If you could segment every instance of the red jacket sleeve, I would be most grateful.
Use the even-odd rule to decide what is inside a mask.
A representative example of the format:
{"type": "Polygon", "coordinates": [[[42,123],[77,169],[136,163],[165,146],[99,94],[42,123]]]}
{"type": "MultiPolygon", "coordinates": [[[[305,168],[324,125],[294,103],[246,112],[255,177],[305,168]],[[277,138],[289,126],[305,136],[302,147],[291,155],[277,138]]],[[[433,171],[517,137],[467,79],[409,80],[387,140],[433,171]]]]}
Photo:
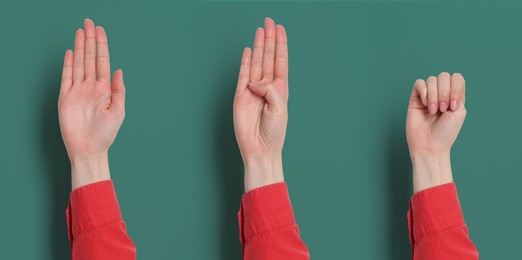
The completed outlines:
{"type": "Polygon", "coordinates": [[[454,183],[448,183],[424,190],[414,194],[411,199],[410,206],[408,213],[408,220],[410,239],[413,249],[413,260],[471,260],[479,259],[479,255],[475,246],[469,237],[467,226],[465,224],[463,215],[457,193],[456,187],[454,183]]]}
{"type": "Polygon", "coordinates": [[[243,259],[247,260],[264,259],[275,260],[281,259],[288,260],[310,259],[308,249],[300,237],[299,229],[296,224],[293,211],[289,197],[286,183],[282,182],[258,188],[244,194],[240,205],[240,209],[238,215],[239,223],[240,239],[243,251],[243,259]]]}
{"type": "Polygon", "coordinates": [[[122,260],[132,259],[136,259],[136,250],[135,246],[127,234],[125,223],[123,221],[112,181],[109,180],[95,183],[81,187],[71,192],[66,215],[73,260],[117,259],[122,260]]]}

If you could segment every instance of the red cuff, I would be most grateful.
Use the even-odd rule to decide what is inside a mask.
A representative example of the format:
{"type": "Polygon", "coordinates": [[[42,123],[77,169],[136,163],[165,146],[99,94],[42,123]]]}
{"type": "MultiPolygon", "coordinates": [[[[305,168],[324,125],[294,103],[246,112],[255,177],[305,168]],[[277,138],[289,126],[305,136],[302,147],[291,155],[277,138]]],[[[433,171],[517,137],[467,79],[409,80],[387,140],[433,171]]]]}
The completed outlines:
{"type": "Polygon", "coordinates": [[[106,180],[81,187],[71,192],[68,207],[66,211],[67,222],[70,242],[81,233],[88,230],[93,229],[106,224],[121,221],[122,219],[112,180],[106,180]]]}
{"type": "Polygon", "coordinates": [[[412,244],[425,236],[427,236],[450,228],[465,225],[463,215],[458,197],[455,183],[451,183],[445,184],[433,187],[416,193],[412,196],[408,213],[408,217],[410,237],[412,244]]]}
{"type": "Polygon", "coordinates": [[[242,199],[238,216],[239,220],[240,238],[242,244],[250,240],[256,235],[286,226],[295,225],[295,220],[293,211],[290,200],[286,183],[282,182],[261,187],[250,191],[244,194],[242,199]]]}

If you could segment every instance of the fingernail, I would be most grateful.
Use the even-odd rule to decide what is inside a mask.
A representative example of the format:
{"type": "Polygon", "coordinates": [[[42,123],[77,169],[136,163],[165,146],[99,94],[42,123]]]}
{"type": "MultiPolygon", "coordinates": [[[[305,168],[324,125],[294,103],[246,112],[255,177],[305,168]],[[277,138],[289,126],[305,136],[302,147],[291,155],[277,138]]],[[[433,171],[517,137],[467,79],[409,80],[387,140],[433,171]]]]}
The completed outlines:
{"type": "Polygon", "coordinates": [[[451,105],[451,110],[453,111],[457,110],[457,102],[454,98],[452,101],[451,99],[450,107],[451,105]]]}
{"type": "Polygon", "coordinates": [[[430,104],[429,108],[429,112],[432,114],[436,114],[437,110],[437,105],[435,103],[431,103],[433,104],[430,104]]]}
{"type": "Polygon", "coordinates": [[[448,107],[446,103],[445,102],[441,102],[439,106],[439,108],[441,112],[445,112],[446,111],[448,107]]]}

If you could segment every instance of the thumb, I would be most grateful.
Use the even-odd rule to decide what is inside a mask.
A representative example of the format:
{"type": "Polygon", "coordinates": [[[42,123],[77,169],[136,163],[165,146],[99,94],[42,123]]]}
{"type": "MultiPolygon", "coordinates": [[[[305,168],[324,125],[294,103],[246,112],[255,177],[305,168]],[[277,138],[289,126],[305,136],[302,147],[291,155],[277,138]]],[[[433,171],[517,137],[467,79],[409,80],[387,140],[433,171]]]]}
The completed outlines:
{"type": "Polygon", "coordinates": [[[125,100],[125,89],[123,79],[123,71],[120,69],[114,73],[111,86],[112,93],[111,96],[111,106],[114,105],[119,108],[124,108],[125,100]]]}
{"type": "Polygon", "coordinates": [[[427,107],[427,86],[424,80],[419,79],[415,82],[410,98],[410,108],[423,108],[427,107]]]}
{"type": "Polygon", "coordinates": [[[278,108],[284,107],[284,100],[281,94],[278,90],[274,84],[270,83],[265,84],[261,84],[253,82],[250,82],[248,85],[249,90],[253,92],[257,96],[265,98],[266,101],[269,105],[270,106],[278,108]]]}

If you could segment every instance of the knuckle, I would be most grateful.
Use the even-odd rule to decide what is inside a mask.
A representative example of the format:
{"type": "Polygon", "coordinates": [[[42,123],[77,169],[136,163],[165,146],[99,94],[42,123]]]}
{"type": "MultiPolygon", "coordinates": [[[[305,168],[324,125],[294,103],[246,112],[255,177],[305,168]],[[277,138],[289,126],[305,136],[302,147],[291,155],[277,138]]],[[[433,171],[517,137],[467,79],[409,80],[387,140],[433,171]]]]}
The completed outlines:
{"type": "Polygon", "coordinates": [[[81,62],[75,62],[73,65],[74,68],[78,69],[82,69],[83,67],[83,63],[81,62]]]}
{"type": "Polygon", "coordinates": [[[97,58],[98,62],[107,63],[109,63],[109,56],[105,55],[98,55],[97,58]]]}
{"type": "Polygon", "coordinates": [[[461,100],[461,94],[459,93],[452,92],[451,95],[451,99],[454,100],[461,100]]]}
{"type": "Polygon", "coordinates": [[[273,31],[269,30],[265,35],[266,39],[274,39],[276,38],[276,34],[275,31],[273,31]]]}
{"type": "Polygon", "coordinates": [[[282,65],[286,64],[287,59],[283,57],[277,56],[275,58],[275,62],[279,64],[283,64],[282,65]]]}
{"type": "Polygon", "coordinates": [[[96,58],[96,54],[97,53],[88,51],[83,55],[85,55],[85,59],[92,59],[96,58]]]}
{"type": "Polygon", "coordinates": [[[264,58],[268,59],[272,59],[274,58],[274,54],[275,54],[273,50],[269,50],[267,49],[264,54],[264,58]]]}
{"type": "Polygon", "coordinates": [[[453,85],[452,84],[451,91],[451,96],[462,96],[464,93],[464,89],[462,88],[456,87],[453,85]]]}
{"type": "Polygon", "coordinates": [[[260,67],[262,66],[262,61],[253,61],[251,65],[253,67],[257,67],[255,68],[260,67]]]}
{"type": "Polygon", "coordinates": [[[449,95],[443,94],[439,94],[438,99],[440,101],[448,101],[449,99],[449,95]]]}
{"type": "Polygon", "coordinates": [[[467,109],[465,108],[466,107],[461,105],[457,111],[459,113],[464,117],[466,117],[467,113],[467,109]]]}
{"type": "Polygon", "coordinates": [[[439,95],[438,90],[436,87],[431,87],[433,88],[428,88],[427,94],[431,99],[438,98],[439,95]]]}

